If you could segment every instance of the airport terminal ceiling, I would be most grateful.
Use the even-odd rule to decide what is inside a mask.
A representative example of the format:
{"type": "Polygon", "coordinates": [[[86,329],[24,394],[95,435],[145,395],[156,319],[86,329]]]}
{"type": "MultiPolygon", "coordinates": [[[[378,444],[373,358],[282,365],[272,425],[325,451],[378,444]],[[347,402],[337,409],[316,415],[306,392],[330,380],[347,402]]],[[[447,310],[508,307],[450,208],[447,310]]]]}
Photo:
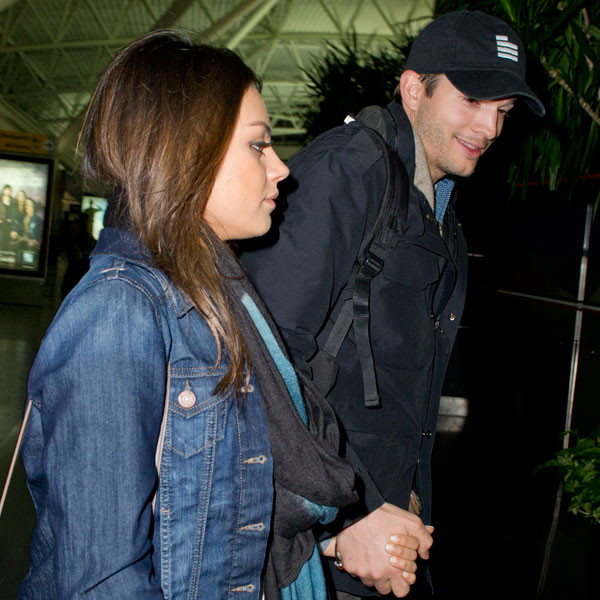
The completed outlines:
{"type": "Polygon", "coordinates": [[[306,82],[303,72],[327,47],[327,43],[339,43],[354,32],[363,48],[375,48],[399,37],[406,28],[418,31],[431,17],[434,1],[414,0],[0,0],[0,129],[47,134],[56,138],[60,160],[68,167],[73,165],[74,148],[83,113],[95,84],[106,65],[119,49],[138,36],[159,27],[173,27],[185,31],[196,41],[228,47],[240,54],[255,70],[263,81],[263,92],[272,120],[275,141],[299,139],[303,132],[300,115],[307,102],[306,82]]]}

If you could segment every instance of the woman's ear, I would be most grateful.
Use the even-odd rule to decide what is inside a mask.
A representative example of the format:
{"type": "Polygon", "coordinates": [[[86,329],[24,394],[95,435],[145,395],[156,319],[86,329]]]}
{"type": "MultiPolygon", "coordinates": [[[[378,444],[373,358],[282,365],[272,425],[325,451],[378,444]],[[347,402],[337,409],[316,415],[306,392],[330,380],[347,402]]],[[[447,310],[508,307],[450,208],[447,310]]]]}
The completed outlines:
{"type": "Polygon", "coordinates": [[[419,74],[411,70],[406,70],[401,74],[399,86],[400,93],[405,110],[410,111],[415,111],[418,106],[420,98],[424,93],[424,87],[421,81],[419,74]]]}

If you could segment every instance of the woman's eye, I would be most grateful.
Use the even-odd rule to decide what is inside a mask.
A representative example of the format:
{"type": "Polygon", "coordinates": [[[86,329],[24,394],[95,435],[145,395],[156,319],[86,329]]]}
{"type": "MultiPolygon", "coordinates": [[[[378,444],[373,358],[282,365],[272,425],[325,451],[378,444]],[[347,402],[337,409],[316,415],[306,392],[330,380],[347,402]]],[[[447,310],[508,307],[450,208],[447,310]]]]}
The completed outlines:
{"type": "Polygon", "coordinates": [[[252,142],[250,145],[253,149],[262,154],[264,150],[272,145],[271,142],[262,141],[258,141],[256,142],[252,142]]]}

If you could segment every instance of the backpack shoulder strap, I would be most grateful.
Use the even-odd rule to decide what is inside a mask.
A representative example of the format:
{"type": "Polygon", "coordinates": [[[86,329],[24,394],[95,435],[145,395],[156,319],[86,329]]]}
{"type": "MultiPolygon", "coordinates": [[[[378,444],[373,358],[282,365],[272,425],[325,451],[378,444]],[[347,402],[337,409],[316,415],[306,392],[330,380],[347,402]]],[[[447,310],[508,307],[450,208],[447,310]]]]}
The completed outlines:
{"type": "Polygon", "coordinates": [[[385,141],[385,124],[380,107],[367,107],[357,115],[356,120],[363,125],[363,129],[381,151],[385,164],[386,182],[380,209],[373,225],[363,238],[352,273],[339,299],[344,303],[325,343],[311,362],[314,380],[323,393],[328,393],[334,383],[337,370],[335,360],[352,324],[362,373],[365,405],[370,408],[380,406],[369,328],[370,283],[382,270],[385,259],[405,232],[408,212],[409,180],[406,170],[396,153],[385,141]]]}

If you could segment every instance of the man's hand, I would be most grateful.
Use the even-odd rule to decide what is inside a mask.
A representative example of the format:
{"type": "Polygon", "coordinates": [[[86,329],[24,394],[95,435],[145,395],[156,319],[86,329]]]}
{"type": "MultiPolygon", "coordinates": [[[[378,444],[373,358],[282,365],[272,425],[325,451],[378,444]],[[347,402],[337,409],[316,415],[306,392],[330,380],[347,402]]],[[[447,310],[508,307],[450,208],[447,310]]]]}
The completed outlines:
{"type": "Polygon", "coordinates": [[[338,551],[345,571],[360,578],[366,586],[373,586],[382,594],[392,593],[398,597],[406,596],[415,580],[417,552],[423,559],[429,558],[429,550],[433,542],[431,535],[432,528],[427,528],[418,516],[385,502],[381,507],[337,534],[338,551]]]}

